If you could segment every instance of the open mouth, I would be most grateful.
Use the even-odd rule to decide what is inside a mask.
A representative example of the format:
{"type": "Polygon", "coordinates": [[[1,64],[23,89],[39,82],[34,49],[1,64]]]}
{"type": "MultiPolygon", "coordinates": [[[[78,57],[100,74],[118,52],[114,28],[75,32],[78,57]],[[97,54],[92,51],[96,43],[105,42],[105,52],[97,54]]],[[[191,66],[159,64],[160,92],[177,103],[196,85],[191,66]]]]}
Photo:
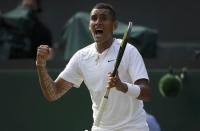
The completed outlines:
{"type": "Polygon", "coordinates": [[[98,35],[102,35],[103,34],[103,30],[99,29],[97,29],[96,31],[95,29],[95,34],[98,35]]]}

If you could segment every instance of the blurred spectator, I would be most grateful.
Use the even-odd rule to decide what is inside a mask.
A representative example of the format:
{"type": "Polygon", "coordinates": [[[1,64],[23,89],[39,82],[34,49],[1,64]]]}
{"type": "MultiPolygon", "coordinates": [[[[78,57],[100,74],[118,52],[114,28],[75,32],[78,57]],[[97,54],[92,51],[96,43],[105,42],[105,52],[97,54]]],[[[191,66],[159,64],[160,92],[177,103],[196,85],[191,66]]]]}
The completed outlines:
{"type": "Polygon", "coordinates": [[[20,4],[14,9],[6,13],[0,15],[0,59],[32,58],[35,58],[36,54],[36,49],[38,45],[43,44],[47,44],[52,47],[52,38],[50,30],[39,20],[38,16],[41,12],[42,11],[41,6],[41,0],[22,0],[20,4]]]}
{"type": "Polygon", "coordinates": [[[148,113],[146,113],[146,115],[147,119],[146,117],[149,128],[149,131],[161,131],[160,126],[158,122],[154,116],[148,113]]]}

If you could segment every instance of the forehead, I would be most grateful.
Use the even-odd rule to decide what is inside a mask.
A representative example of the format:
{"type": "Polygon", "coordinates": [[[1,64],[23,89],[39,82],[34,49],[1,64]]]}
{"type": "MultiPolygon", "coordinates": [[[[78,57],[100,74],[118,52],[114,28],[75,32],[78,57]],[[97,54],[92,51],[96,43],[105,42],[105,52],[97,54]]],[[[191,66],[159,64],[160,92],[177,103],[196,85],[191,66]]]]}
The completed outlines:
{"type": "Polygon", "coordinates": [[[90,16],[99,15],[108,15],[106,16],[110,15],[110,11],[107,9],[92,9],[91,14],[90,12],[90,16]]]}

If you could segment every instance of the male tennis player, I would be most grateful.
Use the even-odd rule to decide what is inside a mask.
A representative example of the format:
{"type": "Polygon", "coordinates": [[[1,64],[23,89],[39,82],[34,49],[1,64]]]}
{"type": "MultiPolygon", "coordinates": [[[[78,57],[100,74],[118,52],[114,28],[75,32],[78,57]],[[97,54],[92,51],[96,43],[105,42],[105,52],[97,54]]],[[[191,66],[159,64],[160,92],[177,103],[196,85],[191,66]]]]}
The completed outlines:
{"type": "Polygon", "coordinates": [[[51,49],[46,45],[38,46],[36,63],[40,84],[44,95],[49,101],[53,101],[59,98],[73,87],[79,88],[83,80],[89,90],[92,101],[93,117],[95,121],[100,102],[105,93],[106,88],[111,88],[107,105],[102,118],[98,127],[93,124],[92,131],[149,131],[146,119],[146,114],[143,108],[143,100],[150,100],[150,92],[148,76],[143,60],[137,49],[133,46],[129,44],[127,46],[116,76],[112,77],[110,72],[112,72],[114,68],[114,64],[119,50],[121,40],[113,38],[113,32],[117,26],[117,22],[115,12],[111,5],[103,3],[99,3],[94,6],[90,14],[89,29],[94,39],[94,43],[91,44],[75,53],[63,71],[59,75],[55,81],[49,76],[46,68],[46,61],[51,54],[51,49]]]}

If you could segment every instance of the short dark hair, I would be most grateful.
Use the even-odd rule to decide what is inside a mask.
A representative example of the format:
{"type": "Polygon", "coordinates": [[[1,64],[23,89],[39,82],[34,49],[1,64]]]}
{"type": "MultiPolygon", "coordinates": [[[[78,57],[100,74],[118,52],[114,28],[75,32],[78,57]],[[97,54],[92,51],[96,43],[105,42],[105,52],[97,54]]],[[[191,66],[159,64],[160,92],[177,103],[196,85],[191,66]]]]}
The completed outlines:
{"type": "Polygon", "coordinates": [[[114,20],[118,19],[116,17],[116,13],[112,5],[107,3],[98,3],[92,8],[95,9],[108,9],[113,20],[114,20]]]}

